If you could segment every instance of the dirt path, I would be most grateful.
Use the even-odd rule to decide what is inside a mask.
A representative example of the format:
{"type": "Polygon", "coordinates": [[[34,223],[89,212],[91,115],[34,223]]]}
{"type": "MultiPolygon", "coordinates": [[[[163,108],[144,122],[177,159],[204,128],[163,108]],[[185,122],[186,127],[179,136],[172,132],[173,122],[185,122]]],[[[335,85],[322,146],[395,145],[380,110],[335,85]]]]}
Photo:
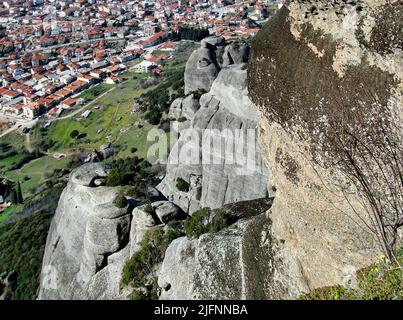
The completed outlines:
{"type": "Polygon", "coordinates": [[[17,127],[19,126],[15,125],[14,126],[6,130],[0,134],[0,138],[1,138],[12,132],[17,129],[19,128],[17,127]]]}
{"type": "Polygon", "coordinates": [[[87,104],[83,106],[69,114],[65,116],[50,120],[48,121],[52,122],[56,121],[63,120],[73,117],[77,114],[81,112],[85,109],[89,107],[95,103],[104,96],[117,88],[117,86],[112,88],[111,88],[97,97],[93,100],[87,104]]]}

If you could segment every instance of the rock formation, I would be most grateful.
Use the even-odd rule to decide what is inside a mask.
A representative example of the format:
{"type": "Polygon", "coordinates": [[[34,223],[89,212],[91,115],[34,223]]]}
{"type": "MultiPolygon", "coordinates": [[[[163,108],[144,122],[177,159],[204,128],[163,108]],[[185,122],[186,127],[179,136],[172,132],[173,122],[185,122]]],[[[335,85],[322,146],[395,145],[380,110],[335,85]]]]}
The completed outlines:
{"type": "Polygon", "coordinates": [[[258,116],[256,109],[248,97],[246,67],[244,63],[248,57],[248,45],[233,43],[228,45],[220,38],[211,37],[204,40],[201,48],[194,52],[186,65],[185,78],[186,92],[193,92],[186,97],[175,100],[170,109],[170,118],[175,119],[174,124],[179,133],[179,140],[173,147],[169,157],[166,177],[157,188],[171,201],[175,203],[185,211],[191,213],[202,207],[219,208],[225,204],[261,198],[267,196],[267,170],[260,153],[259,145],[254,134],[256,129],[258,116]],[[179,190],[176,185],[178,177],[190,183],[190,188],[187,192],[179,190]],[[207,67],[201,68],[199,64],[201,58],[213,62],[207,67]],[[205,73],[214,66],[214,72],[210,72],[207,80],[198,76],[205,73]],[[200,96],[195,93],[201,90],[210,91],[200,96]],[[252,134],[251,139],[247,142],[248,134],[252,134]],[[211,142],[212,148],[207,148],[211,142]]]}
{"type": "MultiPolygon", "coordinates": [[[[112,203],[120,189],[101,186],[100,182],[105,178],[106,172],[103,164],[98,163],[84,165],[72,172],[67,186],[61,196],[56,213],[51,225],[47,241],[43,262],[39,299],[126,299],[128,292],[119,288],[123,265],[139,248],[139,244],[147,230],[162,222],[145,211],[145,206],[138,206],[133,198],[125,208],[118,208],[112,203]]],[[[180,210],[174,205],[165,201],[158,201],[153,204],[164,222],[180,214],[180,210]]]]}
{"type": "Polygon", "coordinates": [[[215,234],[205,234],[197,239],[180,238],[173,241],[167,251],[159,274],[158,281],[160,287],[169,289],[162,291],[160,299],[265,299],[269,298],[271,274],[272,243],[270,233],[270,220],[269,215],[264,213],[271,207],[271,199],[260,199],[242,202],[236,204],[224,206],[224,210],[238,216],[240,220],[229,228],[215,234]]]}

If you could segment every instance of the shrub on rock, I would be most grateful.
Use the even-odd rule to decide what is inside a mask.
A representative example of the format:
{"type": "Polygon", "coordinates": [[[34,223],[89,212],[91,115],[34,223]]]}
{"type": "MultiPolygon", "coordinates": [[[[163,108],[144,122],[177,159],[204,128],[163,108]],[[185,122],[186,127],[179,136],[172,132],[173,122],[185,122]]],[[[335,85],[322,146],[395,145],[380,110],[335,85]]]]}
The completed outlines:
{"type": "Polygon", "coordinates": [[[118,194],[114,200],[113,202],[115,206],[119,208],[123,208],[127,206],[128,202],[126,198],[123,194],[118,194]]]}

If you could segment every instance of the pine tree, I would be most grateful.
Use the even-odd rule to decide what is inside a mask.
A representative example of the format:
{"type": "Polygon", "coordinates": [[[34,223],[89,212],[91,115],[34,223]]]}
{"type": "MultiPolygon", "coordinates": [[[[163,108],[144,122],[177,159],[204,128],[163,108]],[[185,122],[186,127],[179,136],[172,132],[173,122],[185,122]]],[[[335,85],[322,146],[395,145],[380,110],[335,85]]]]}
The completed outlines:
{"type": "Polygon", "coordinates": [[[17,203],[21,204],[23,203],[23,199],[21,187],[19,180],[17,183],[17,189],[16,193],[17,203]]]}
{"type": "Polygon", "coordinates": [[[17,204],[17,194],[15,190],[13,188],[10,193],[10,200],[12,203],[13,204],[17,204]]]}

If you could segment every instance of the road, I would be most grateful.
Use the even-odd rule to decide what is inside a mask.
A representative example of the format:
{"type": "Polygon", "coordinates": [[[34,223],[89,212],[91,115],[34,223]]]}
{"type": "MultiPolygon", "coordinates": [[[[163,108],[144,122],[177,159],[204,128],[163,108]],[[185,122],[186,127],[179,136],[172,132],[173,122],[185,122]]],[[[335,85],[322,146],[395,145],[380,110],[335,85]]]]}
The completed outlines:
{"type": "Polygon", "coordinates": [[[65,116],[49,120],[49,122],[59,121],[60,120],[64,120],[73,117],[77,114],[81,112],[95,103],[104,96],[117,88],[117,86],[111,88],[97,97],[93,100],[87,104],[84,105],[78,109],[65,116]]]}
{"type": "MultiPolygon", "coordinates": [[[[17,119],[12,118],[16,123],[15,125],[6,130],[0,134],[0,138],[1,138],[20,128],[24,127],[31,128],[37,123],[38,119],[38,118],[34,120],[30,121],[30,120],[17,119]]],[[[50,122],[52,122],[67,119],[72,117],[79,113],[93,104],[110,92],[116,89],[116,87],[112,87],[114,88],[111,88],[107,91],[97,97],[92,101],[85,105],[84,105],[78,109],[66,116],[48,120],[50,122]]]]}
{"type": "MultiPolygon", "coordinates": [[[[11,120],[16,121],[16,125],[8,129],[0,134],[0,138],[1,138],[10,133],[16,130],[22,126],[26,127],[31,128],[37,123],[38,119],[30,120],[26,120],[15,117],[16,118],[2,115],[6,120],[11,120]]],[[[95,103],[104,96],[117,88],[117,86],[115,86],[94,99],[94,100],[71,113],[65,116],[60,117],[53,119],[47,121],[51,122],[67,119],[73,117],[95,103]]],[[[145,49],[145,53],[142,56],[146,59],[151,56],[152,51],[158,49],[160,45],[157,45],[152,47],[145,49]]],[[[127,71],[131,71],[136,67],[134,66],[130,68],[127,71]]],[[[120,40],[124,40],[121,37],[120,40]]],[[[119,40],[118,38],[114,40],[119,40]]],[[[72,44],[67,44],[70,45],[72,44]]]]}
{"type": "Polygon", "coordinates": [[[14,125],[14,126],[6,130],[0,134],[0,138],[1,138],[17,129],[18,129],[18,125],[14,125]]]}

